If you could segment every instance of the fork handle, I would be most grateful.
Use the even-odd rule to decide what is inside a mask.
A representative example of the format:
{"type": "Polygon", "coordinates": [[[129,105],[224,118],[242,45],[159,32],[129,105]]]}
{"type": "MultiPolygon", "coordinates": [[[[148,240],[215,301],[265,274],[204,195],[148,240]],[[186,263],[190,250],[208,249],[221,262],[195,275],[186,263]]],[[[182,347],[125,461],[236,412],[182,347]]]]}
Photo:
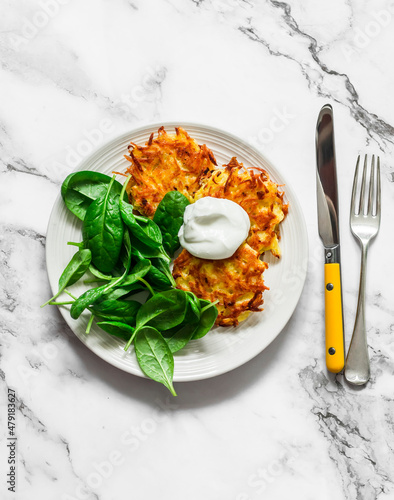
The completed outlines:
{"type": "Polygon", "coordinates": [[[330,372],[337,373],[343,369],[345,360],[344,355],[343,315],[342,312],[342,299],[341,284],[340,267],[340,263],[325,263],[325,335],[326,357],[326,364],[327,368],[330,372]]]}
{"type": "Polygon", "coordinates": [[[365,321],[365,298],[366,276],[366,265],[368,249],[368,245],[362,242],[362,251],[358,300],[356,316],[353,333],[346,361],[344,376],[348,382],[355,385],[363,385],[367,383],[370,377],[370,368],[365,321]]]}

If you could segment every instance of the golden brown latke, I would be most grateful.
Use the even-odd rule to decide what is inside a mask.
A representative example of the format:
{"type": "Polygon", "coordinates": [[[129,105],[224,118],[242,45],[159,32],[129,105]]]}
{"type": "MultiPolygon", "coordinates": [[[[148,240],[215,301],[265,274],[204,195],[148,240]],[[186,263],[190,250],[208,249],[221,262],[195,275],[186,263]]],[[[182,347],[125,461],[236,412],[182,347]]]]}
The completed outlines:
{"type": "Polygon", "coordinates": [[[281,253],[278,242],[279,224],[285,217],[288,211],[288,205],[284,204],[283,197],[284,193],[279,190],[277,184],[270,180],[268,173],[262,169],[258,172],[246,168],[233,157],[228,165],[208,172],[202,181],[202,185],[194,196],[194,201],[206,196],[229,199],[239,204],[250,216],[251,228],[246,242],[261,254],[269,249],[275,257],[280,257],[281,253]]]}
{"type": "Polygon", "coordinates": [[[153,132],[145,146],[139,146],[133,143],[129,147],[130,156],[125,156],[131,163],[126,172],[132,176],[126,188],[130,201],[139,212],[149,217],[153,217],[159,203],[167,192],[176,190],[182,193],[191,201],[194,193],[200,187],[202,177],[216,167],[216,161],[212,153],[206,145],[199,146],[182,128],[176,128],[176,135],[169,135],[162,126],[158,131],[158,137],[154,138],[153,132]]]}
{"type": "Polygon", "coordinates": [[[192,291],[196,296],[213,302],[219,300],[217,306],[219,313],[215,324],[222,326],[235,326],[247,317],[251,311],[260,311],[260,307],[263,303],[262,293],[268,288],[264,285],[263,274],[268,264],[260,260],[258,252],[244,242],[232,257],[221,260],[213,260],[201,259],[193,256],[184,249],[174,262],[173,275],[179,288],[186,291],[192,291]]]}

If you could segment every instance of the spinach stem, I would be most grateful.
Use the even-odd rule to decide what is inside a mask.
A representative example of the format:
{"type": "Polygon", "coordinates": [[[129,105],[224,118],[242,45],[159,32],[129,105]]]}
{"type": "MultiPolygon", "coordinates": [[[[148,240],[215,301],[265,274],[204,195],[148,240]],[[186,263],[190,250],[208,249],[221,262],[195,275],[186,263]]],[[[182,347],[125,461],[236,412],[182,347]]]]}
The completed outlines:
{"type": "Polygon", "coordinates": [[[77,297],[76,297],[67,290],[64,290],[65,293],[69,295],[69,296],[75,300],[77,300],[77,297]]]}
{"type": "Polygon", "coordinates": [[[83,242],[77,243],[79,242],[73,242],[69,241],[68,243],[67,241],[67,245],[74,246],[79,247],[77,248],[83,249],[84,245],[83,242]]]}
{"type": "Polygon", "coordinates": [[[94,314],[92,313],[89,319],[86,329],[85,333],[88,334],[90,333],[91,328],[94,318],[94,314]]]}
{"type": "Polygon", "coordinates": [[[126,265],[124,273],[118,278],[115,280],[110,282],[107,286],[105,290],[105,293],[112,288],[113,288],[120,283],[125,279],[129,271],[130,267],[130,264],[131,262],[129,258],[128,261],[126,265]]]}
{"type": "MultiPolygon", "coordinates": [[[[175,287],[176,287],[176,283],[172,275],[171,271],[168,270],[166,265],[161,268],[161,270],[169,280],[172,286],[175,287]]],[[[158,257],[164,260],[168,259],[168,262],[170,262],[170,258],[165,253],[165,259],[162,257],[158,257]]]]}
{"type": "Polygon", "coordinates": [[[72,304],[75,302],[73,301],[62,301],[58,302],[54,301],[50,301],[49,304],[50,305],[57,305],[55,306],[63,305],[67,305],[72,304]]]}
{"type": "Polygon", "coordinates": [[[172,381],[169,385],[169,387],[170,391],[173,396],[177,396],[177,395],[173,386],[172,381]]]}
{"type": "Polygon", "coordinates": [[[123,185],[122,190],[120,194],[119,200],[123,200],[125,191],[128,183],[131,177],[132,177],[131,173],[126,179],[123,185]]]}
{"type": "Polygon", "coordinates": [[[176,283],[170,271],[167,275],[173,287],[176,287],[176,283]]]}
{"type": "Polygon", "coordinates": [[[137,279],[143,283],[148,289],[152,295],[153,297],[155,294],[155,293],[153,289],[150,285],[144,278],[138,277],[137,279]]]}
{"type": "Polygon", "coordinates": [[[126,350],[126,353],[132,343],[134,339],[136,334],[139,330],[141,328],[136,328],[132,335],[128,341],[124,348],[125,352],[126,350]]]}
{"type": "Polygon", "coordinates": [[[40,306],[42,308],[47,305],[52,303],[52,301],[53,301],[61,294],[62,290],[59,290],[57,293],[46,302],[40,306]]]}
{"type": "Polygon", "coordinates": [[[212,303],[207,305],[201,309],[201,313],[202,313],[208,309],[212,307],[218,303],[219,303],[219,300],[214,301],[216,302],[212,302],[212,303]]]}

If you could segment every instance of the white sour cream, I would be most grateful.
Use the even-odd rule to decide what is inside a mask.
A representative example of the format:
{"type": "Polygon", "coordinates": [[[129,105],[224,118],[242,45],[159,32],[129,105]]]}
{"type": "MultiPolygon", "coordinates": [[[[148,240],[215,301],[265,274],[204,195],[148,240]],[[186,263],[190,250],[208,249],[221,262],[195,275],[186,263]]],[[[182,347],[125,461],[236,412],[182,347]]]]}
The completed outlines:
{"type": "Polygon", "coordinates": [[[187,206],[184,213],[184,222],[179,231],[178,235],[181,245],[194,256],[205,259],[219,260],[231,257],[247,237],[250,229],[250,222],[249,217],[245,210],[238,204],[230,200],[211,197],[203,197],[194,203],[187,206]]]}

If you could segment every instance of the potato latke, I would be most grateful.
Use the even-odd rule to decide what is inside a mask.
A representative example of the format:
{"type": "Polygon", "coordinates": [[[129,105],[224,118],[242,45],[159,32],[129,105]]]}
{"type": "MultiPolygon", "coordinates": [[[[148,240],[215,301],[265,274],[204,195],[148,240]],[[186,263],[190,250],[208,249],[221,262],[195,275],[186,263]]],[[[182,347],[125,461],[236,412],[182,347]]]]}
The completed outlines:
{"type": "Polygon", "coordinates": [[[177,283],[177,287],[186,291],[191,291],[199,297],[213,302],[219,300],[217,306],[219,313],[215,324],[222,326],[235,326],[247,317],[251,311],[258,311],[263,302],[262,293],[268,288],[264,285],[263,274],[268,264],[260,260],[258,252],[251,248],[247,243],[243,243],[231,258],[219,260],[211,260],[201,259],[193,256],[185,249],[174,262],[173,275],[177,283]]]}
{"type": "Polygon", "coordinates": [[[127,187],[127,192],[131,202],[139,212],[149,217],[153,217],[159,203],[167,192],[176,190],[182,193],[191,201],[195,192],[200,187],[202,177],[215,168],[216,161],[211,151],[204,145],[200,146],[181,128],[176,128],[176,135],[169,135],[162,126],[158,131],[158,137],[154,138],[153,132],[145,146],[141,146],[131,143],[129,149],[130,155],[125,157],[131,163],[126,172],[132,175],[127,187]]]}
{"type": "Polygon", "coordinates": [[[284,204],[283,199],[284,193],[279,191],[278,185],[269,179],[268,173],[264,170],[256,171],[245,168],[234,156],[225,168],[218,168],[207,173],[202,182],[202,187],[194,194],[194,201],[206,196],[229,199],[239,204],[249,215],[251,224],[250,233],[246,241],[253,248],[261,254],[270,250],[275,257],[281,256],[278,240],[279,224],[287,214],[288,206],[284,204]]]}

